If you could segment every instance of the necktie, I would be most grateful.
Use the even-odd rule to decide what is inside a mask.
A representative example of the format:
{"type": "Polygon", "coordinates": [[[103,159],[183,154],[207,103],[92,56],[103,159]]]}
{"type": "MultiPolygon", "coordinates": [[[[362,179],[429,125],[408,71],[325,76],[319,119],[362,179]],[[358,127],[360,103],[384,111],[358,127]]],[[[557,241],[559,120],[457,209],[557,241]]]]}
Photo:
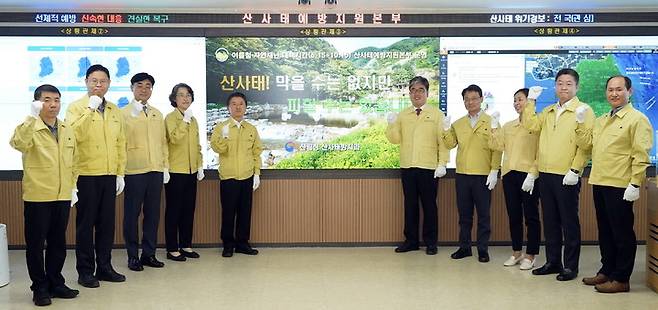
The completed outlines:
{"type": "Polygon", "coordinates": [[[145,104],[143,107],[143,111],[145,114],[145,116],[148,116],[147,110],[147,106],[145,104]]]}
{"type": "Polygon", "coordinates": [[[415,109],[417,117],[420,113],[421,113],[422,109],[418,108],[416,109],[415,109]]]}

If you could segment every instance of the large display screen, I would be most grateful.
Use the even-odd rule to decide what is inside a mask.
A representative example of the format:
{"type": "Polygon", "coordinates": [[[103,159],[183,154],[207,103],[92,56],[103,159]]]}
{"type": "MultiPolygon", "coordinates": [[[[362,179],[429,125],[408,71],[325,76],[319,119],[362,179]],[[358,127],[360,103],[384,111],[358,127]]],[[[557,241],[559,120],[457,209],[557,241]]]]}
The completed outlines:
{"type": "Polygon", "coordinates": [[[34,89],[41,84],[51,84],[57,87],[62,94],[62,107],[58,118],[65,119],[67,105],[86,94],[85,75],[87,68],[94,64],[101,64],[109,69],[111,82],[106,98],[122,107],[132,100],[132,93],[130,89],[130,80],[133,75],[140,72],[147,72],[154,76],[155,84],[150,102],[165,115],[174,110],[169,102],[168,97],[174,85],[183,82],[191,86],[195,93],[195,101],[191,106],[201,126],[205,127],[206,84],[205,79],[205,38],[124,38],[116,37],[94,38],[54,37],[0,37],[0,66],[3,70],[4,77],[0,87],[2,112],[0,118],[0,151],[3,159],[0,163],[0,170],[22,170],[21,153],[11,148],[8,144],[16,126],[22,122],[29,113],[34,89]]]}
{"type": "MultiPolygon", "coordinates": [[[[0,149],[3,159],[0,163],[0,170],[21,170],[21,154],[7,144],[14,129],[29,113],[32,94],[36,86],[47,83],[57,86],[62,92],[62,120],[69,103],[85,95],[84,72],[89,65],[99,63],[109,68],[112,82],[107,98],[122,107],[132,99],[129,79],[137,72],[149,72],[156,80],[151,102],[165,114],[173,111],[167,99],[173,85],[184,81],[194,89],[195,99],[192,109],[200,125],[205,169],[216,169],[220,163],[208,144],[214,125],[230,116],[225,103],[229,94],[238,90],[248,97],[247,120],[257,127],[264,145],[261,156],[264,169],[362,169],[399,167],[399,148],[385,140],[386,113],[399,111],[410,105],[407,84],[411,76],[422,75],[430,80],[428,103],[438,106],[455,120],[466,114],[460,91],[470,84],[478,84],[484,91],[484,107],[488,113],[499,110],[503,123],[518,117],[513,108],[513,95],[516,89],[538,85],[545,89],[538,101],[538,111],[555,102],[554,81],[556,72],[567,67],[576,69],[581,77],[578,98],[591,105],[598,116],[610,110],[605,97],[605,82],[610,75],[621,74],[629,76],[633,83],[632,104],[648,116],[654,128],[658,129],[658,113],[655,106],[658,89],[658,36],[634,36],[622,37],[605,36],[599,37],[338,37],[327,38],[229,37],[139,37],[0,37],[0,64],[6,77],[0,87],[3,112],[0,116],[0,149]]],[[[652,162],[656,161],[656,147],[651,152],[652,162]]],[[[454,151],[449,167],[454,167],[454,151]]]]}
{"type": "MultiPolygon", "coordinates": [[[[631,97],[632,105],[648,117],[654,129],[658,129],[658,109],[655,105],[658,92],[658,37],[621,37],[444,37],[440,39],[440,67],[441,103],[446,105],[448,113],[454,120],[466,114],[461,95],[461,90],[471,84],[477,84],[483,89],[484,105],[488,112],[497,111],[501,112],[501,121],[506,122],[518,117],[513,107],[513,93],[521,87],[542,86],[544,91],[537,101],[538,112],[547,106],[557,102],[554,85],[556,73],[563,68],[571,68],[576,70],[580,76],[578,96],[580,100],[589,104],[597,116],[609,112],[610,108],[605,95],[605,83],[610,76],[622,74],[631,78],[634,91],[631,97]]],[[[653,149],[650,153],[652,162],[656,162],[655,142],[653,149]]]]}
{"type": "MultiPolygon", "coordinates": [[[[399,111],[410,104],[408,97],[408,80],[416,75],[423,75],[431,81],[428,103],[438,104],[438,38],[211,38],[207,39],[207,84],[208,96],[207,115],[208,137],[217,122],[226,119],[229,115],[225,102],[230,93],[237,91],[245,93],[249,101],[246,118],[256,126],[264,145],[262,160],[264,168],[283,169],[399,168],[399,148],[385,139],[386,112],[399,111]]],[[[218,167],[217,156],[212,156],[208,168],[218,167]]]]}

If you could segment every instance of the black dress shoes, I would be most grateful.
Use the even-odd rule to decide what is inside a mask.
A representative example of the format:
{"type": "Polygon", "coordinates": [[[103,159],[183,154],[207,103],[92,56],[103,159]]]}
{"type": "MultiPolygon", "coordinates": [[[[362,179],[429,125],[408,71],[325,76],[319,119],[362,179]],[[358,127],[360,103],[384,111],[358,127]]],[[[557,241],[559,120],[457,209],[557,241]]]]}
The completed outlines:
{"type": "Polygon", "coordinates": [[[413,245],[405,242],[406,243],[404,243],[395,249],[395,252],[398,253],[402,253],[419,250],[419,248],[417,245],[413,245]]]}
{"type": "Polygon", "coordinates": [[[532,273],[534,275],[541,275],[556,274],[561,273],[562,269],[560,266],[555,265],[548,263],[546,263],[541,267],[533,270],[532,273]]]}
{"type": "Polygon", "coordinates": [[[51,299],[53,297],[65,299],[71,299],[77,297],[79,293],[79,291],[70,288],[65,285],[55,287],[50,290],[50,295],[51,299]]]}
{"type": "Polygon", "coordinates": [[[565,268],[560,272],[556,278],[559,281],[567,281],[572,280],[576,278],[578,274],[578,272],[570,269],[569,268],[565,268]]]}
{"type": "Polygon", "coordinates": [[[144,269],[142,264],[139,259],[134,258],[130,258],[128,262],[128,268],[133,271],[143,271],[144,269]]]}
{"type": "Polygon", "coordinates": [[[461,259],[463,258],[472,256],[472,251],[469,249],[459,248],[457,251],[451,254],[451,258],[454,259],[461,259]]]}
{"type": "Polygon", "coordinates": [[[78,279],[78,282],[81,286],[89,288],[95,288],[99,287],[99,282],[97,278],[92,275],[80,275],[78,279]]]}
{"type": "Polygon", "coordinates": [[[232,257],[234,252],[234,249],[229,247],[225,247],[222,252],[222,257],[232,257]]]}
{"type": "Polygon", "coordinates": [[[488,253],[489,252],[479,252],[478,255],[478,261],[482,263],[486,263],[490,261],[490,257],[488,253]]]}
{"type": "Polygon", "coordinates": [[[167,252],[166,257],[166,258],[170,260],[177,261],[181,262],[186,261],[186,257],[182,254],[180,254],[177,256],[172,255],[171,252],[167,252]]]}
{"type": "Polygon", "coordinates": [[[180,249],[179,252],[184,256],[188,258],[195,258],[195,259],[200,257],[200,256],[197,252],[193,251],[191,251],[189,252],[182,249],[180,249]]]}
{"type": "Polygon", "coordinates": [[[147,266],[155,268],[160,268],[164,267],[165,264],[157,259],[154,254],[153,256],[145,257],[141,257],[140,262],[145,266],[147,266]]]}
{"type": "Polygon", "coordinates": [[[101,271],[97,271],[96,274],[96,278],[101,281],[114,282],[125,282],[126,279],[124,275],[118,273],[114,270],[111,267],[109,270],[101,271]]]}
{"type": "Polygon", "coordinates": [[[250,246],[246,245],[248,246],[239,246],[235,248],[235,252],[247,255],[256,255],[259,253],[258,250],[254,249],[250,246]]]}
{"type": "Polygon", "coordinates": [[[51,304],[52,302],[48,292],[42,291],[34,291],[33,294],[33,301],[36,306],[46,306],[51,304]]]}
{"type": "Polygon", "coordinates": [[[438,251],[437,246],[427,246],[426,250],[426,254],[429,255],[436,255],[438,251]]]}

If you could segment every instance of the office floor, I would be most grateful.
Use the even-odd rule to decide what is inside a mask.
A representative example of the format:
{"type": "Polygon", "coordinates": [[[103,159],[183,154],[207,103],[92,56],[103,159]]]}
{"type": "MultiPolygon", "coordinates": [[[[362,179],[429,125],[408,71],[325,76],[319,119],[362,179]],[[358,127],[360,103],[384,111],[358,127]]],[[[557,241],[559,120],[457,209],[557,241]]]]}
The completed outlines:
{"type": "MultiPolygon", "coordinates": [[[[580,282],[581,276],[591,276],[598,270],[599,252],[596,246],[584,246],[581,253],[580,274],[577,280],[559,283],[554,276],[534,276],[528,271],[521,271],[516,267],[503,267],[502,263],[510,256],[510,247],[491,247],[492,262],[485,264],[477,262],[476,256],[457,261],[448,258],[454,247],[439,247],[438,256],[428,256],[421,251],[395,255],[392,248],[260,248],[261,254],[253,257],[237,254],[232,258],[222,258],[218,249],[200,249],[201,259],[184,262],[165,260],[163,251],[159,248],[157,256],[167,264],[163,269],[147,268],[140,273],[127,270],[125,250],[113,250],[113,263],[116,270],[128,276],[125,283],[101,282],[101,287],[95,289],[83,288],[77,284],[74,251],[69,251],[64,271],[68,286],[81,290],[79,297],[70,300],[54,299],[49,309],[320,309],[561,309],[658,309],[658,295],[645,286],[645,246],[638,247],[635,269],[631,281],[631,293],[608,295],[600,294],[580,282]]],[[[9,251],[11,283],[0,289],[0,309],[33,309],[23,250],[9,251]]],[[[545,259],[542,255],[539,260],[542,265],[545,259]]]]}

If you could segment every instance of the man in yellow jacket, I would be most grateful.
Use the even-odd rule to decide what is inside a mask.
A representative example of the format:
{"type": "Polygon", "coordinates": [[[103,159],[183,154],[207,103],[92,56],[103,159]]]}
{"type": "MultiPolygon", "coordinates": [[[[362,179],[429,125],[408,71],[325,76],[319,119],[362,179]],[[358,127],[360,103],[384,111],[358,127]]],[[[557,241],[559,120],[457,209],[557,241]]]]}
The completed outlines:
{"type": "MultiPolygon", "coordinates": [[[[587,104],[581,102],[576,95],[578,90],[579,76],[575,70],[566,68],[558,71],[555,80],[555,87],[558,103],[546,107],[540,114],[536,114],[534,100],[530,101],[523,111],[521,118],[522,125],[531,131],[539,132],[539,144],[537,156],[539,176],[539,189],[541,199],[547,260],[545,265],[532,271],[536,275],[558,274],[557,281],[566,281],[574,279],[578,273],[580,246],[580,228],[578,211],[579,207],[580,177],[590,155],[588,147],[576,139],[576,130],[592,129],[594,114],[587,104]],[[579,110],[585,116],[582,123],[576,121],[576,114],[579,110]],[[562,246],[564,242],[564,265],[562,258],[562,246]]],[[[541,91],[540,87],[535,86],[530,89],[529,98],[536,99],[541,91]]]]}
{"type": "Polygon", "coordinates": [[[150,74],[142,72],[135,75],[131,78],[131,88],[134,98],[129,105],[125,106],[122,110],[126,126],[127,161],[126,166],[124,205],[123,234],[128,254],[128,266],[131,271],[142,271],[144,265],[156,268],[162,268],[164,263],[156,259],[157,233],[160,215],[160,202],[163,183],[167,183],[170,177],[168,170],[168,148],[164,120],[162,113],[149,103],[155,81],[150,74]],[[138,221],[143,206],[142,243],[142,254],[138,260],[138,221]]]}
{"type": "MultiPolygon", "coordinates": [[[[593,195],[597,219],[602,267],[594,277],[583,278],[583,282],[588,285],[593,285],[598,292],[609,293],[626,292],[630,290],[629,280],[633,270],[637,244],[636,237],[633,228],[634,223],[633,202],[639,198],[641,185],[646,177],[646,169],[649,165],[649,151],[653,144],[653,128],[645,115],[635,109],[629,101],[632,91],[632,84],[630,78],[623,76],[614,76],[609,78],[606,84],[606,96],[611,108],[610,112],[603,115],[596,119],[593,130],[584,132],[582,139],[587,143],[592,145],[592,167],[588,183],[593,184],[593,195]]],[[[578,121],[584,120],[584,115],[576,115],[578,121]]]]}
{"type": "Polygon", "coordinates": [[[451,255],[451,258],[456,259],[472,256],[471,243],[471,233],[473,221],[473,210],[475,206],[478,219],[477,234],[478,261],[484,263],[489,262],[488,244],[491,232],[490,213],[491,192],[497,183],[497,177],[501,161],[501,152],[490,148],[488,143],[491,138],[492,117],[480,110],[483,101],[482,90],[478,85],[470,85],[461,92],[468,114],[450,125],[450,118],[446,117],[443,123],[443,140],[448,150],[457,147],[456,166],[456,179],[455,179],[460,230],[459,237],[459,249],[451,255]]]}
{"type": "Polygon", "coordinates": [[[61,273],[66,256],[66,231],[68,223],[70,206],[76,202],[77,198],[74,189],[75,177],[73,166],[75,147],[75,138],[73,132],[69,126],[57,118],[60,110],[60,92],[56,87],[46,84],[35,88],[34,101],[31,106],[31,113],[22,124],[17,127],[10,142],[11,146],[22,153],[23,171],[22,186],[23,190],[26,251],[26,260],[29,276],[32,281],[33,301],[38,307],[51,304],[51,296],[61,298],[75,298],[79,292],[66,286],[64,277],[61,273]],[[43,253],[45,241],[47,244],[45,262],[43,253]]]}
{"type": "Polygon", "coordinates": [[[77,185],[79,198],[76,215],[76,266],[79,276],[78,283],[89,288],[99,287],[99,280],[117,282],[125,282],[125,277],[114,270],[111,264],[111,252],[114,240],[115,222],[115,197],[122,192],[125,185],[124,178],[126,159],[125,125],[123,116],[117,106],[104,98],[110,86],[110,77],[108,69],[98,64],[89,67],[86,73],[87,94],[69,105],[66,116],[66,120],[74,130],[77,144],[78,158],[74,166],[79,174],[77,185]]]}
{"type": "Polygon", "coordinates": [[[422,202],[424,219],[423,228],[423,240],[426,246],[426,254],[433,255],[437,253],[438,225],[438,214],[436,201],[438,185],[438,179],[446,174],[446,164],[449,158],[448,151],[443,145],[440,128],[444,118],[443,112],[433,106],[427,104],[429,82],[425,77],[417,76],[409,81],[409,93],[412,105],[402,111],[397,115],[391,113],[387,116],[389,124],[386,131],[386,137],[391,143],[400,144],[400,160],[401,176],[404,198],[404,230],[405,242],[394,250],[398,253],[402,253],[419,249],[419,202],[422,202]]]}
{"type": "Polygon", "coordinates": [[[249,245],[252,204],[252,192],[256,190],[260,184],[261,153],[263,149],[257,128],[244,120],[247,104],[247,100],[244,94],[236,92],[229,95],[227,102],[230,118],[225,121],[217,123],[211,136],[211,147],[219,156],[220,195],[222,210],[221,236],[224,248],[222,253],[222,257],[231,257],[234,252],[250,255],[255,255],[259,253],[249,245]]]}

